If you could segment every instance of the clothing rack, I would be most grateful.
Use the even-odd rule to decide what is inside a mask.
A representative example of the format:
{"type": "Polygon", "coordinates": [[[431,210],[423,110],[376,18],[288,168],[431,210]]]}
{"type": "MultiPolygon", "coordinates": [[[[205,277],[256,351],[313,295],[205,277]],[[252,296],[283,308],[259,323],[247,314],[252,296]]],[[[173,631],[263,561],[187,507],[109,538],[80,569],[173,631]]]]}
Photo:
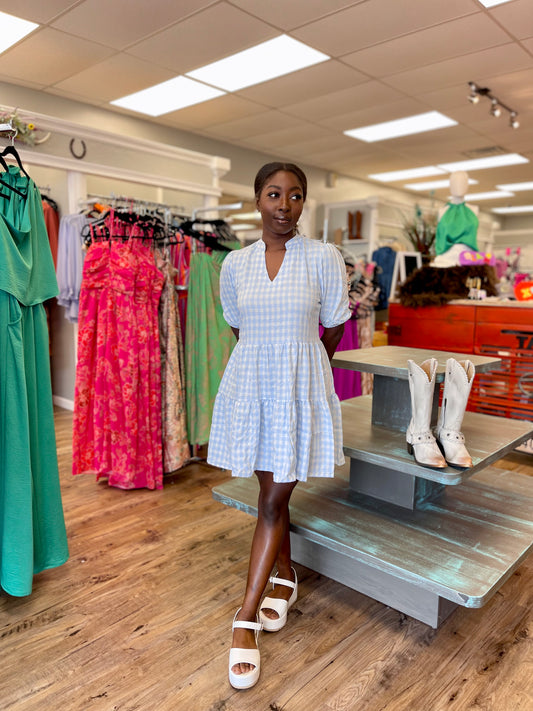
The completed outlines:
{"type": "Polygon", "coordinates": [[[184,206],[169,205],[170,204],[146,200],[129,196],[118,196],[112,193],[109,195],[105,195],[93,193],[89,193],[86,199],[81,198],[78,202],[80,207],[84,205],[89,205],[97,201],[117,207],[117,206],[132,207],[139,207],[148,210],[160,210],[178,213],[180,217],[185,219],[190,216],[184,214],[186,210],[184,206]]]}

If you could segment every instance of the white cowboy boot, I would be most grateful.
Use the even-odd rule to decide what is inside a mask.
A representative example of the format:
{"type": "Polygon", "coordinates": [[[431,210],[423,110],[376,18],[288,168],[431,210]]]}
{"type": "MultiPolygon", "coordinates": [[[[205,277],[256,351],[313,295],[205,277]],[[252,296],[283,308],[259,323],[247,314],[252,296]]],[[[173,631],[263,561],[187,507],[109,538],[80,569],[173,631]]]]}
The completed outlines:
{"type": "Polygon", "coordinates": [[[437,438],[441,446],[446,460],[450,465],[462,468],[472,468],[472,459],[465,446],[465,437],[461,431],[461,427],[465,411],[475,374],[475,367],[470,360],[460,361],[450,358],[447,362],[443,397],[437,427],[437,438]]]}
{"type": "Polygon", "coordinates": [[[438,363],[437,359],[431,358],[418,365],[412,360],[408,360],[409,382],[411,401],[411,419],[406,433],[407,451],[414,456],[416,462],[424,466],[436,468],[446,467],[446,462],[431,431],[431,419],[436,370],[438,363]]]}

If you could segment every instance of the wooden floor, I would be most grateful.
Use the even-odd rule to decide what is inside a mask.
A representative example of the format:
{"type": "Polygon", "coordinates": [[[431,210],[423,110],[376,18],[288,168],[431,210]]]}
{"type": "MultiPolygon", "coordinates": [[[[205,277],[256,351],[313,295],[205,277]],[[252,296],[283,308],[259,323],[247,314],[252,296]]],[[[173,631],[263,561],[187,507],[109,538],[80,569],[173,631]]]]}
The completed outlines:
{"type": "MultiPolygon", "coordinates": [[[[242,595],[254,518],[213,501],[210,488],[226,480],[227,474],[199,462],[166,479],[163,491],[119,491],[89,476],[71,477],[71,412],[56,410],[58,450],[64,507],[70,546],[70,560],[62,567],[36,575],[32,596],[17,599],[0,592],[0,634],[1,640],[0,709],[22,711],[474,711],[533,711],[533,557],[529,558],[484,608],[476,610],[459,608],[437,631],[298,565],[299,597],[282,632],[260,635],[262,670],[259,684],[250,691],[235,692],[226,679],[231,620],[242,595]]],[[[533,460],[529,454],[514,453],[497,464],[503,468],[533,475],[533,460]]]]}

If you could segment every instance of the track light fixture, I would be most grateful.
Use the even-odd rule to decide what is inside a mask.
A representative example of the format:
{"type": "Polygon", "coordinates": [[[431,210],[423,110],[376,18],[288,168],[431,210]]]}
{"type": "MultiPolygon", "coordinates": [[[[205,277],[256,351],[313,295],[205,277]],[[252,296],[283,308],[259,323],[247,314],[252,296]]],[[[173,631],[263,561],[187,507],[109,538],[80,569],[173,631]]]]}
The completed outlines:
{"type": "Polygon", "coordinates": [[[510,113],[510,127],[516,130],[519,126],[518,118],[518,113],[509,107],[492,94],[489,88],[478,87],[474,82],[469,82],[468,84],[470,91],[468,99],[471,103],[476,104],[479,102],[480,97],[487,97],[491,103],[490,114],[496,118],[501,117],[502,109],[510,113]]]}

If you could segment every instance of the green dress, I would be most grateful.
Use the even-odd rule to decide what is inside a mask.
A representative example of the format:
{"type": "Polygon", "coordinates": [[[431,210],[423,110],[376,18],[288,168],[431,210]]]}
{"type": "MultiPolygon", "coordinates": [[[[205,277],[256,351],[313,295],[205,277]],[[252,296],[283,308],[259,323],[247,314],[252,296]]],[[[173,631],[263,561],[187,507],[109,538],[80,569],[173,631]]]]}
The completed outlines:
{"type": "Polygon", "coordinates": [[[224,318],[220,298],[220,275],[221,265],[228,252],[214,251],[212,254],[198,252],[191,255],[187,304],[186,333],[185,340],[187,420],[188,440],[191,444],[206,444],[209,438],[214,401],[229,357],[237,340],[224,318]]]}
{"type": "Polygon", "coordinates": [[[61,565],[68,559],[68,548],[60,490],[54,426],[49,357],[48,327],[43,301],[58,294],[54,267],[44,220],[40,196],[35,184],[11,165],[9,171],[0,175],[1,180],[28,194],[23,198],[1,185],[0,208],[0,520],[0,587],[13,596],[28,596],[32,590],[33,575],[43,570],[61,565]]]}
{"type": "Polygon", "coordinates": [[[435,251],[437,255],[443,254],[456,244],[463,244],[478,252],[477,239],[477,234],[479,221],[475,213],[464,203],[448,203],[448,207],[442,216],[438,223],[436,233],[435,251]]]}

